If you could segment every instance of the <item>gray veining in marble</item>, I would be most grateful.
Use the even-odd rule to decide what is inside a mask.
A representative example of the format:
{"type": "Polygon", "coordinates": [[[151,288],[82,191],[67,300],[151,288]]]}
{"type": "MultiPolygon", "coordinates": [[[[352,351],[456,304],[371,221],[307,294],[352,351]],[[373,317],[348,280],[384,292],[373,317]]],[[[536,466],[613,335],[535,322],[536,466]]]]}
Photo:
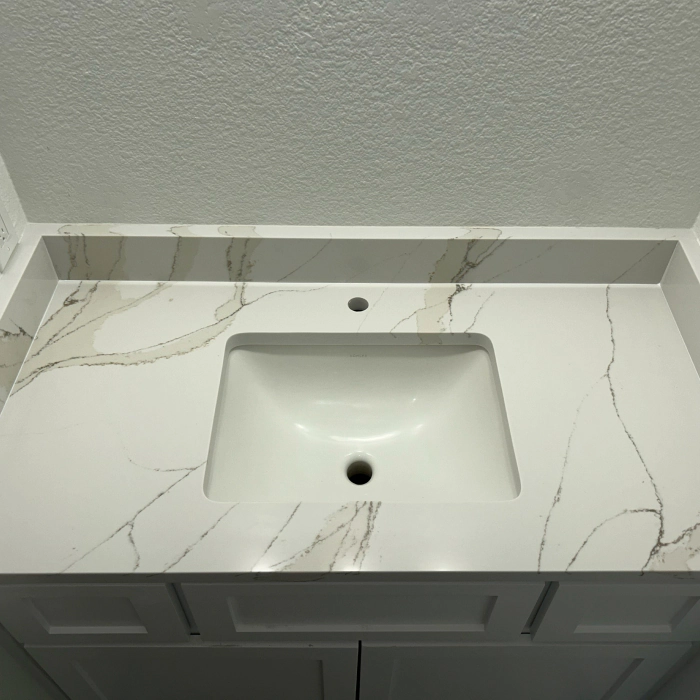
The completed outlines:
{"type": "Polygon", "coordinates": [[[104,250],[87,234],[52,238],[53,260],[68,245],[65,267],[40,329],[25,328],[28,338],[9,325],[5,329],[31,347],[0,419],[0,453],[5,457],[0,505],[4,532],[23,532],[23,538],[0,538],[0,573],[163,573],[227,572],[243,575],[355,572],[670,572],[691,577],[700,572],[700,473],[695,466],[700,448],[700,381],[684,337],[692,317],[677,312],[695,292],[687,245],[667,236],[617,241],[520,240],[498,232],[448,240],[339,239],[341,247],[386,255],[360,281],[330,283],[321,276],[337,238],[302,240],[306,263],[296,255],[275,263],[274,252],[292,250],[298,238],[243,234],[206,249],[211,240],[173,227],[145,242],[106,227],[92,232],[101,241],[114,241],[104,250]],[[232,334],[269,332],[338,334],[391,333],[404,342],[435,342],[435,334],[481,333],[493,343],[523,490],[510,502],[461,504],[347,503],[217,503],[206,498],[202,487],[223,357],[232,334]],[[124,280],[146,262],[129,257],[132,238],[135,246],[168,243],[173,254],[162,259],[164,280],[124,280]],[[554,259],[570,265],[579,255],[578,284],[541,283],[554,259]],[[201,254],[227,270],[224,281],[198,280],[201,254]],[[368,299],[370,309],[358,315],[347,308],[347,299],[358,294],[368,299]],[[589,245],[612,253],[597,269],[589,245]],[[202,249],[179,245],[187,239],[202,243],[202,249]],[[684,275],[670,268],[685,261],[684,275]]]}
{"type": "Polygon", "coordinates": [[[673,240],[618,240],[534,239],[512,238],[498,229],[465,229],[446,239],[407,240],[374,238],[330,238],[324,239],[258,236],[254,227],[219,227],[195,236],[188,227],[170,227],[168,235],[129,236],[108,225],[62,226],[58,234],[44,238],[60,279],[80,280],[309,282],[330,283],[491,283],[655,283],[660,281],[676,244],[673,240]]]}

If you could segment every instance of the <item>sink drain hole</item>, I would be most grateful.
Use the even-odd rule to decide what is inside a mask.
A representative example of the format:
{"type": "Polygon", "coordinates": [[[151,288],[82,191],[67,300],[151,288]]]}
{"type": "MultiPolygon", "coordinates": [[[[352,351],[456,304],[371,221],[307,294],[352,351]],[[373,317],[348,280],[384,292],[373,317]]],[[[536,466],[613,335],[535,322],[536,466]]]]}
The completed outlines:
{"type": "Polygon", "coordinates": [[[363,485],[369,482],[372,477],[372,468],[370,464],[364,461],[353,461],[348,467],[346,473],[349,480],[354,484],[359,485],[363,485]]]}
{"type": "Polygon", "coordinates": [[[363,298],[359,297],[355,297],[348,301],[348,306],[352,311],[359,312],[366,310],[368,308],[369,304],[367,300],[363,298]]]}

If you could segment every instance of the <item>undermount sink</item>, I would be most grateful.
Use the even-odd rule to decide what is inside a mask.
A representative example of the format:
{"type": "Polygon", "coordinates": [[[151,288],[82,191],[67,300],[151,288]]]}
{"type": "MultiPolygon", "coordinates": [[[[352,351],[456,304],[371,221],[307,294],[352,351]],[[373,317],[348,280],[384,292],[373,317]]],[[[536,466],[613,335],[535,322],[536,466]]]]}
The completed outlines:
{"type": "Polygon", "coordinates": [[[425,339],[380,334],[336,335],[266,335],[234,336],[229,343],[225,358],[205,480],[205,493],[211,500],[245,502],[334,502],[357,501],[411,502],[480,502],[512,500],[519,494],[520,485],[492,347],[487,338],[476,334],[425,339]]]}

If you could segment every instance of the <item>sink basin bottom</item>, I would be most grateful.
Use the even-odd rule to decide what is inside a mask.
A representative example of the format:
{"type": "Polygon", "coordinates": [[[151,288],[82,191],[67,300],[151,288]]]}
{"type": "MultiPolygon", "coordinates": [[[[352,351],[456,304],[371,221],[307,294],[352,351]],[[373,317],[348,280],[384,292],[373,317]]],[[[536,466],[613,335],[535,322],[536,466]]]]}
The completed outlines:
{"type": "Polygon", "coordinates": [[[355,336],[354,343],[340,342],[339,337],[309,336],[232,339],[225,360],[205,482],[205,495],[217,501],[274,502],[337,502],[354,501],[415,502],[469,502],[510,500],[518,496],[520,485],[492,347],[484,336],[465,336],[448,344],[406,344],[388,335],[355,336]]]}

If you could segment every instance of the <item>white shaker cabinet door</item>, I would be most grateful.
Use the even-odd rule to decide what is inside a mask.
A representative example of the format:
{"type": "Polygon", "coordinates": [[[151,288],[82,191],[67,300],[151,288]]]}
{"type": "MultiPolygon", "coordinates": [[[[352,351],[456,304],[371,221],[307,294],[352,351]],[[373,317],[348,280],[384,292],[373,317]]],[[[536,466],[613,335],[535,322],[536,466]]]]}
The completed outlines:
{"type": "Polygon", "coordinates": [[[50,583],[46,584],[0,584],[0,623],[19,641],[26,644],[56,645],[61,644],[162,643],[183,642],[188,639],[189,629],[182,609],[171,587],[162,583],[101,584],[50,583]]]}
{"type": "Polygon", "coordinates": [[[538,642],[635,642],[700,641],[700,583],[635,583],[631,584],[573,583],[557,583],[551,588],[533,626],[534,639],[538,642]]]}
{"type": "Polygon", "coordinates": [[[72,700],[192,700],[198,698],[211,700],[355,700],[357,645],[298,645],[192,646],[127,646],[29,647],[29,652],[72,700]]]}
{"type": "Polygon", "coordinates": [[[405,641],[420,641],[440,635],[444,639],[459,641],[489,641],[518,640],[541,594],[544,584],[495,582],[477,583],[381,583],[375,582],[353,583],[327,582],[291,583],[257,583],[246,584],[182,584],[183,591],[202,639],[208,641],[263,641],[270,638],[328,640],[393,640],[398,632],[405,641]]]}
{"type": "Polygon", "coordinates": [[[370,643],[362,645],[359,700],[425,700],[432,697],[441,700],[494,700],[498,699],[537,700],[641,700],[691,647],[686,644],[646,645],[639,644],[539,645],[528,643],[496,645],[394,645],[370,643]]]}

